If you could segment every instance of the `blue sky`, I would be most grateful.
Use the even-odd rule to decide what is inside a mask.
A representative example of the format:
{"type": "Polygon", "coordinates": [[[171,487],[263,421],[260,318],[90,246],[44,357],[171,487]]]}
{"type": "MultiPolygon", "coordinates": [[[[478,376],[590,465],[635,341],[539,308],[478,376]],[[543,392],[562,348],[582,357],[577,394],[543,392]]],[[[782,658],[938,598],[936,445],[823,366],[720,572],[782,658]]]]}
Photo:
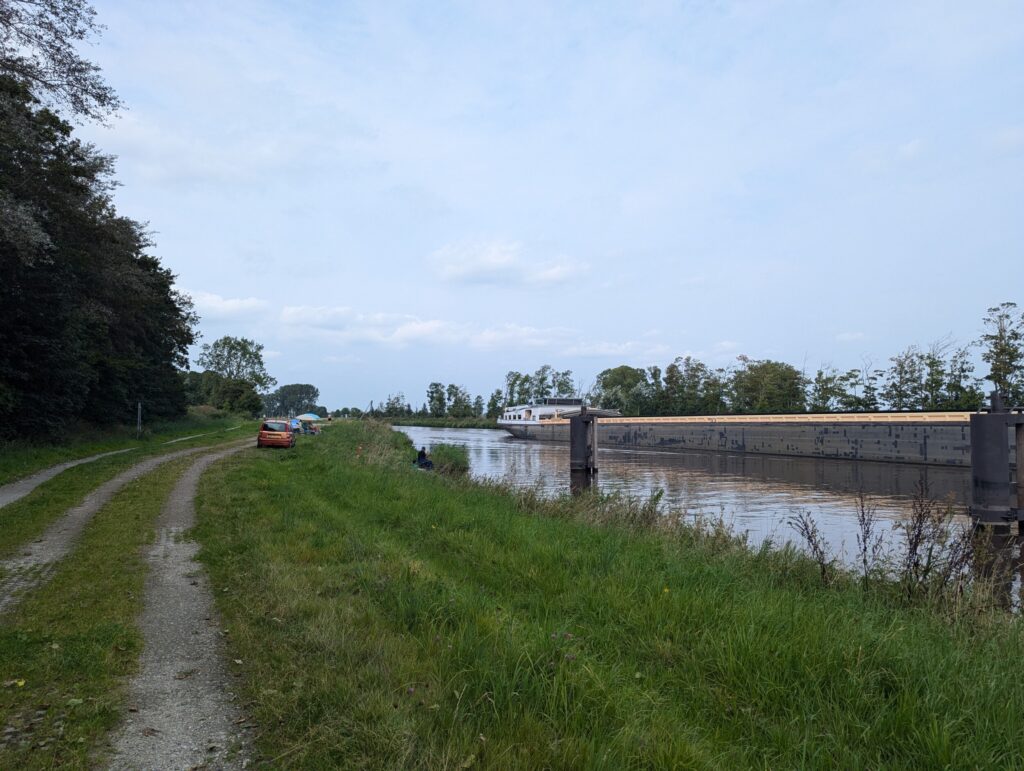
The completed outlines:
{"type": "Polygon", "coordinates": [[[739,355],[786,360],[801,367],[877,365],[911,343],[976,337],[985,308],[1008,299],[1024,304],[1024,8],[1021,2],[759,2],[611,3],[188,2],[93,0],[107,33],[89,52],[130,108],[107,127],[83,126],[82,133],[118,159],[118,207],[155,231],[156,252],[196,301],[204,342],[226,334],[253,337],[266,345],[268,367],[280,383],[312,382],[328,406],[362,406],[400,390],[417,406],[429,381],[457,382],[486,395],[510,369],[571,368],[585,387],[608,366],[660,364],[689,353],[720,367],[739,355]]]}

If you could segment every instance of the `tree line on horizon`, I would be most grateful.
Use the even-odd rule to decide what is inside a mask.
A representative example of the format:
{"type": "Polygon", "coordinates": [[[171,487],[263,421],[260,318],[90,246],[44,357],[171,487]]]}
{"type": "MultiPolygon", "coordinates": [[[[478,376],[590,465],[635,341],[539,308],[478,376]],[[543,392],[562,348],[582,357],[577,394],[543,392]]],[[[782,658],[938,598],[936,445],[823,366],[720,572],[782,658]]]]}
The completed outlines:
{"type": "MultiPolygon", "coordinates": [[[[399,391],[365,412],[375,417],[497,418],[507,407],[535,402],[548,397],[578,397],[595,406],[618,410],[627,416],[812,413],[898,411],[973,411],[987,402],[982,378],[976,376],[972,351],[980,350],[980,359],[990,367],[985,378],[1015,406],[1024,406],[1024,313],[1011,301],[989,308],[982,321],[984,331],[977,340],[959,346],[947,336],[924,348],[912,344],[889,359],[886,367],[875,367],[869,360],[854,368],[839,370],[828,364],[817,368],[813,376],[786,362],[738,356],[734,366],[714,368],[692,356],[677,357],[663,368],[654,364],[645,368],[621,365],[603,370],[587,390],[576,382],[571,371],[544,365],[534,373],[508,372],[503,386],[494,390],[486,401],[456,384],[429,383],[424,404],[416,410],[399,391]]],[[[361,416],[365,411],[349,408],[336,411],[337,415],[361,416]]]]}

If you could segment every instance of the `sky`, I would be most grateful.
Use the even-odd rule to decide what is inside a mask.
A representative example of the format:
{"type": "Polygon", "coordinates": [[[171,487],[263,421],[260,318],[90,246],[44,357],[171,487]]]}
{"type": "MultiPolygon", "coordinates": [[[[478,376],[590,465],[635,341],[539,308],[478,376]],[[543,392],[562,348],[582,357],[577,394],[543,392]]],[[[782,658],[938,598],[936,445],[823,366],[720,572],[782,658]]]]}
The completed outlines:
{"type": "Polygon", "coordinates": [[[401,391],[417,408],[430,381],[454,382],[485,396],[502,384],[507,370],[571,369],[584,389],[606,367],[660,365],[690,354],[714,366],[730,366],[738,355],[785,360],[812,374],[820,366],[880,366],[911,343],[925,346],[947,335],[962,343],[978,337],[986,308],[1006,300],[1024,304],[1024,8],[1019,0],[965,2],[758,0],[751,2],[386,2],[92,0],[106,32],[87,52],[128,107],[107,126],[84,125],[79,132],[117,159],[118,211],[150,225],[158,254],[196,304],[203,343],[231,334],[262,342],[268,368],[279,383],[313,383],[327,407],[359,406],[401,391]]]}

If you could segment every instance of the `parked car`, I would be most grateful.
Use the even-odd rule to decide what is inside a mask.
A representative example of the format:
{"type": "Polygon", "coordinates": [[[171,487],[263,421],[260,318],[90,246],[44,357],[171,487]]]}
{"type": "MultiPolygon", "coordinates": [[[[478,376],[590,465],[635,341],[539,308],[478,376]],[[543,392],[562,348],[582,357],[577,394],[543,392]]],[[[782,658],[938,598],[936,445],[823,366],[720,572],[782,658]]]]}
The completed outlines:
{"type": "Polygon", "coordinates": [[[261,425],[257,438],[257,447],[294,447],[296,442],[295,432],[287,419],[267,419],[261,425]]]}

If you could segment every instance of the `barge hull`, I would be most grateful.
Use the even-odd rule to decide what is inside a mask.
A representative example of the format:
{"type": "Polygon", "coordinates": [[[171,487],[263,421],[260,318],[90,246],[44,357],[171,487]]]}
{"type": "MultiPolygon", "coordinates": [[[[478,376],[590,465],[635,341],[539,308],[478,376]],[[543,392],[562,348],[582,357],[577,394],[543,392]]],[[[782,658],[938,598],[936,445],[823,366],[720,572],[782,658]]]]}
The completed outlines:
{"type": "MultiPolygon", "coordinates": [[[[616,418],[598,421],[598,441],[601,448],[740,453],[780,456],[856,460],[948,466],[970,467],[970,429],[967,421],[914,421],[885,422],[878,420],[859,422],[851,420],[800,422],[790,419],[780,422],[728,420],[694,421],[616,418]]],[[[501,426],[517,438],[553,442],[568,442],[568,420],[552,420],[540,425],[501,426]]],[[[1009,432],[1012,456],[1013,434],[1009,432]]]]}

